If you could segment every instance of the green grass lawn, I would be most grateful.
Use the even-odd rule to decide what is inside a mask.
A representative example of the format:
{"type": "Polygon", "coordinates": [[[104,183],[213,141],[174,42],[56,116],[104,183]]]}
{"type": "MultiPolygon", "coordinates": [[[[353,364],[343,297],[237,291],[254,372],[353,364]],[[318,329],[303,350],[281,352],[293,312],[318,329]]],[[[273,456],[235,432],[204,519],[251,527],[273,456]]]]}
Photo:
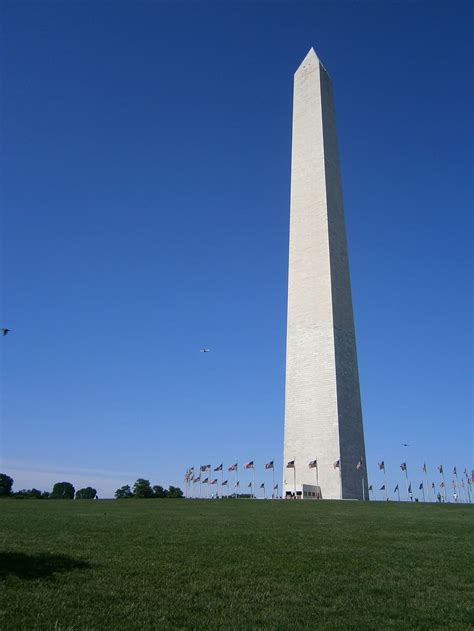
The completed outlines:
{"type": "Polygon", "coordinates": [[[474,506],[456,505],[350,502],[307,502],[239,500],[162,500],[74,501],[0,500],[0,630],[184,629],[472,629],[474,621],[473,560],[474,506]]]}

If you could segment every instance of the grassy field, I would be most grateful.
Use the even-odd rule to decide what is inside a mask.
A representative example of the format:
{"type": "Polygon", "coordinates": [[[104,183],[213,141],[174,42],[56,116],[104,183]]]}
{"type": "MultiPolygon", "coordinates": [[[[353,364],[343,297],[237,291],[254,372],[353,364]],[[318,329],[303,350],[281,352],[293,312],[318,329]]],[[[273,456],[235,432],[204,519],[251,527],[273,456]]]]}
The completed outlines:
{"type": "Polygon", "coordinates": [[[353,502],[300,502],[236,500],[225,501],[175,500],[65,501],[2,500],[0,506],[0,631],[39,629],[43,630],[226,629],[473,629],[474,618],[473,559],[474,506],[353,502]]]}

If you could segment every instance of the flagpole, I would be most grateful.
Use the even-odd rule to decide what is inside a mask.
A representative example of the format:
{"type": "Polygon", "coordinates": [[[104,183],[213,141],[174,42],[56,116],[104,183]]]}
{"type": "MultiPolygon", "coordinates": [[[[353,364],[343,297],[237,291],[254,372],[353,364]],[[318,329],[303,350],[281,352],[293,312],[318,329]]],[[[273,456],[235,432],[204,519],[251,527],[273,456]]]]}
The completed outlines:
{"type": "Polygon", "coordinates": [[[455,471],[456,471],[455,475],[456,479],[456,489],[458,497],[460,497],[461,494],[459,484],[458,476],[457,471],[457,467],[455,467],[455,471]]]}
{"type": "Polygon", "coordinates": [[[362,489],[363,501],[365,501],[365,490],[364,479],[364,475],[362,472],[362,479],[361,477],[362,485],[362,489]]]}
{"type": "Polygon", "coordinates": [[[296,500],[296,460],[295,457],[293,461],[294,479],[294,494],[296,500]]]}
{"type": "Polygon", "coordinates": [[[202,465],[200,465],[199,470],[199,484],[200,482],[199,495],[200,499],[202,499],[202,472],[201,474],[202,465]]]}
{"type": "Polygon", "coordinates": [[[340,456],[339,463],[339,467],[340,485],[340,497],[341,501],[343,499],[342,482],[342,456],[340,456]]]}
{"type": "Polygon", "coordinates": [[[447,496],[447,492],[446,487],[444,473],[444,466],[442,469],[442,474],[444,489],[445,502],[448,502],[447,496]]]}
{"type": "Polygon", "coordinates": [[[470,487],[469,478],[467,471],[467,469],[466,468],[463,475],[465,475],[466,493],[466,503],[471,503],[470,487]]]}
{"type": "Polygon", "coordinates": [[[272,499],[274,499],[274,498],[275,492],[274,494],[275,488],[275,475],[274,471],[275,471],[274,467],[274,463],[273,462],[272,471],[272,499]]]}
{"type": "Polygon", "coordinates": [[[407,501],[409,501],[408,481],[407,466],[405,461],[405,465],[406,483],[407,501]]]}
{"type": "Polygon", "coordinates": [[[461,479],[461,487],[462,491],[460,491],[460,493],[462,496],[462,503],[466,503],[466,497],[464,489],[464,481],[462,477],[461,479]]]}
{"type": "Polygon", "coordinates": [[[431,494],[430,489],[428,477],[427,472],[426,463],[424,467],[425,476],[428,492],[428,501],[430,501],[431,494]]]}
{"type": "Polygon", "coordinates": [[[398,500],[400,503],[400,495],[399,486],[397,482],[397,488],[398,500]]]}
{"type": "Polygon", "coordinates": [[[384,477],[385,495],[385,499],[387,502],[387,481],[386,474],[385,463],[384,465],[384,477]]]}
{"type": "Polygon", "coordinates": [[[253,499],[256,499],[256,490],[255,473],[255,462],[253,462],[253,499]]]}
{"type": "Polygon", "coordinates": [[[424,486],[422,483],[422,490],[423,498],[423,502],[425,502],[425,495],[424,486]]]}

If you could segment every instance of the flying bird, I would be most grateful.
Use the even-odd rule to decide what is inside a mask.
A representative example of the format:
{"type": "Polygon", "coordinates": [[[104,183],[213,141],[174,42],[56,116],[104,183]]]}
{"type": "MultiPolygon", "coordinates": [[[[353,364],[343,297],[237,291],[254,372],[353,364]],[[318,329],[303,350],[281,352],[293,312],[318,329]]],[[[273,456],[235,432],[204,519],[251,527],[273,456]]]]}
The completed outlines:
{"type": "Polygon", "coordinates": [[[11,331],[11,330],[7,328],[2,328],[0,329],[4,337],[5,336],[11,331]]]}
{"type": "Polygon", "coordinates": [[[402,447],[403,446],[408,447],[409,446],[411,446],[407,443],[403,443],[402,447]]]}
{"type": "Polygon", "coordinates": [[[202,348],[201,347],[200,352],[205,353],[210,352],[210,349],[208,348],[202,348]]]}

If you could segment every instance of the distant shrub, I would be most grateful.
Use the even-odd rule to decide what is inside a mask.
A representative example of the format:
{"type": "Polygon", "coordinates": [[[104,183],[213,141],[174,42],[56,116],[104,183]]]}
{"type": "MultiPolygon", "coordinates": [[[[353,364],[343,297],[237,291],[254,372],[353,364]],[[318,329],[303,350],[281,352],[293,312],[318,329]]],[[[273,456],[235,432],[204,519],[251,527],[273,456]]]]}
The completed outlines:
{"type": "Polygon", "coordinates": [[[74,487],[71,483],[67,482],[59,482],[54,484],[52,492],[50,496],[51,499],[74,499],[75,491],[74,487]]]}

